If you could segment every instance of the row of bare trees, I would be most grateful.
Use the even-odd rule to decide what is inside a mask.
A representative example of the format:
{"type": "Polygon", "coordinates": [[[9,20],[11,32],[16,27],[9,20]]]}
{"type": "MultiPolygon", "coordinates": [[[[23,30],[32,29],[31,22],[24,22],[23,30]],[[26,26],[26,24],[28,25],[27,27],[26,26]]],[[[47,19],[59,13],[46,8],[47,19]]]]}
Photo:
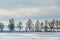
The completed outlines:
{"type": "Polygon", "coordinates": [[[39,20],[37,20],[35,24],[33,24],[31,19],[29,19],[27,23],[27,30],[28,28],[30,32],[32,30],[33,32],[32,28],[34,27],[35,30],[33,31],[42,31],[46,32],[49,31],[50,32],[55,31],[56,28],[58,32],[58,29],[60,29],[60,21],[58,20],[53,19],[52,21],[45,20],[44,22],[39,22],[39,20]],[[48,30],[49,29],[51,30],[48,30]]]}
{"type": "MultiPolygon", "coordinates": [[[[41,22],[38,20],[33,24],[32,20],[30,18],[26,23],[25,32],[32,32],[30,31],[35,32],[39,32],[43,31],[46,32],[51,31],[49,32],[55,31],[56,28],[57,32],[59,28],[60,30],[60,21],[58,20],[53,19],[52,21],[45,20],[44,22],[41,22]]],[[[10,30],[10,32],[13,32],[15,27],[15,23],[14,19],[10,19],[9,22],[8,27],[10,30]]],[[[19,22],[17,25],[18,29],[19,27],[19,33],[23,27],[22,22],[19,22]]],[[[1,32],[2,32],[4,28],[4,24],[2,23],[0,23],[0,28],[1,32]]]]}

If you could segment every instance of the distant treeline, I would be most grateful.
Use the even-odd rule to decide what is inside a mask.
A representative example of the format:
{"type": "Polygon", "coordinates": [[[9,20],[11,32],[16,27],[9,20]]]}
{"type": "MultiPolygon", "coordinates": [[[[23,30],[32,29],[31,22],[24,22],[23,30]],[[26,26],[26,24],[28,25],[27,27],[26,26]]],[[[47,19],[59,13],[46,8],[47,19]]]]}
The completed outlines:
{"type": "MultiPolygon", "coordinates": [[[[57,31],[57,33],[60,28],[60,20],[57,20],[53,19],[50,21],[46,20],[43,22],[39,22],[39,20],[36,20],[35,24],[34,25],[31,19],[27,19],[29,20],[25,23],[26,25],[24,32],[54,32],[56,28],[57,31]]],[[[15,27],[15,22],[13,18],[9,20],[8,27],[10,31],[8,32],[14,32],[15,27]]],[[[20,23],[16,24],[17,26],[16,27],[20,28],[19,29],[18,33],[19,31],[20,33],[23,28],[22,22],[18,22],[20,23]]],[[[4,26],[4,24],[2,23],[0,23],[0,31],[3,32],[4,26]]]]}

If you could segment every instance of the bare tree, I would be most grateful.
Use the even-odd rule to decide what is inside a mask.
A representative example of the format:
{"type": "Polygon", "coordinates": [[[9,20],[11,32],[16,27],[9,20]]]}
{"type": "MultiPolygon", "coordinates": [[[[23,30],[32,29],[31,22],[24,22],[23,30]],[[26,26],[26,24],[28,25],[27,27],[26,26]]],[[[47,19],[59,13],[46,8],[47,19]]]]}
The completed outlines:
{"type": "Polygon", "coordinates": [[[4,25],[5,24],[1,23],[0,24],[1,33],[3,31],[4,25]]]}
{"type": "Polygon", "coordinates": [[[45,20],[44,31],[47,32],[48,30],[47,31],[48,25],[48,20],[45,20]]]}
{"type": "Polygon", "coordinates": [[[59,26],[59,22],[60,21],[56,20],[56,24],[57,30],[58,32],[59,26]]]}
{"type": "Polygon", "coordinates": [[[55,31],[55,19],[53,19],[51,23],[52,28],[53,26],[53,31],[55,31]]]}
{"type": "Polygon", "coordinates": [[[35,28],[33,23],[32,25],[32,32],[36,31],[33,29],[35,28]]]}
{"type": "Polygon", "coordinates": [[[19,29],[20,32],[22,28],[22,22],[19,22],[17,25],[17,26],[19,29]]]}
{"type": "Polygon", "coordinates": [[[59,24],[60,26],[60,22],[59,20],[59,24]]]}
{"type": "Polygon", "coordinates": [[[49,25],[52,33],[52,31],[53,27],[52,22],[49,22],[49,25]]]}
{"type": "Polygon", "coordinates": [[[59,22],[59,30],[60,28],[60,20],[59,22]]]}
{"type": "Polygon", "coordinates": [[[26,30],[29,29],[29,31],[32,31],[32,26],[33,24],[31,19],[30,18],[26,24],[27,28],[26,26],[26,30]]]}
{"type": "Polygon", "coordinates": [[[38,19],[35,24],[35,30],[38,31],[39,31],[40,23],[38,19]]]}
{"type": "Polygon", "coordinates": [[[43,22],[41,22],[40,26],[41,24],[41,32],[43,28],[43,22]]]}
{"type": "Polygon", "coordinates": [[[9,24],[8,24],[10,31],[10,32],[14,31],[14,29],[15,23],[13,18],[9,20],[9,24]]]}
{"type": "Polygon", "coordinates": [[[26,24],[26,33],[28,30],[28,21],[26,24]]]}

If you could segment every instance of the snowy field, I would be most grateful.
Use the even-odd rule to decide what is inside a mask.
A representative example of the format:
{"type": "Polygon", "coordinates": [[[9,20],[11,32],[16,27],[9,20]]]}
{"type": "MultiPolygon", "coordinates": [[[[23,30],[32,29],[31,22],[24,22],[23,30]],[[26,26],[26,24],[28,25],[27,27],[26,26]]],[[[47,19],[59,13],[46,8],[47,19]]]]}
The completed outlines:
{"type": "MultiPolygon", "coordinates": [[[[11,32],[13,33],[5,32],[0,32],[0,40],[60,40],[60,32],[11,32]]],[[[6,27],[2,30],[9,30],[8,27],[6,27]]],[[[15,29],[18,30],[18,28],[15,29]]]]}
{"type": "Polygon", "coordinates": [[[40,32],[42,33],[36,32],[37,33],[31,32],[27,33],[21,32],[23,33],[0,33],[0,40],[60,40],[60,33],[54,32],[50,33],[52,32],[40,32]]]}

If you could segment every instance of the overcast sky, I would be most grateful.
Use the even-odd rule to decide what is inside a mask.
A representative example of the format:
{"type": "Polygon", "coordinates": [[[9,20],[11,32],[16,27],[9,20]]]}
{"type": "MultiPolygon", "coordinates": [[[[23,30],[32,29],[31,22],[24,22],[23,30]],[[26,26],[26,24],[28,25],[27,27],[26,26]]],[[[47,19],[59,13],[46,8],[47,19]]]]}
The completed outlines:
{"type": "Polygon", "coordinates": [[[31,19],[37,20],[38,19],[48,19],[53,18],[51,19],[56,18],[60,18],[60,0],[0,0],[0,21],[7,21],[12,18],[13,18],[17,21],[24,20],[26,20],[30,18],[31,19]]]}

